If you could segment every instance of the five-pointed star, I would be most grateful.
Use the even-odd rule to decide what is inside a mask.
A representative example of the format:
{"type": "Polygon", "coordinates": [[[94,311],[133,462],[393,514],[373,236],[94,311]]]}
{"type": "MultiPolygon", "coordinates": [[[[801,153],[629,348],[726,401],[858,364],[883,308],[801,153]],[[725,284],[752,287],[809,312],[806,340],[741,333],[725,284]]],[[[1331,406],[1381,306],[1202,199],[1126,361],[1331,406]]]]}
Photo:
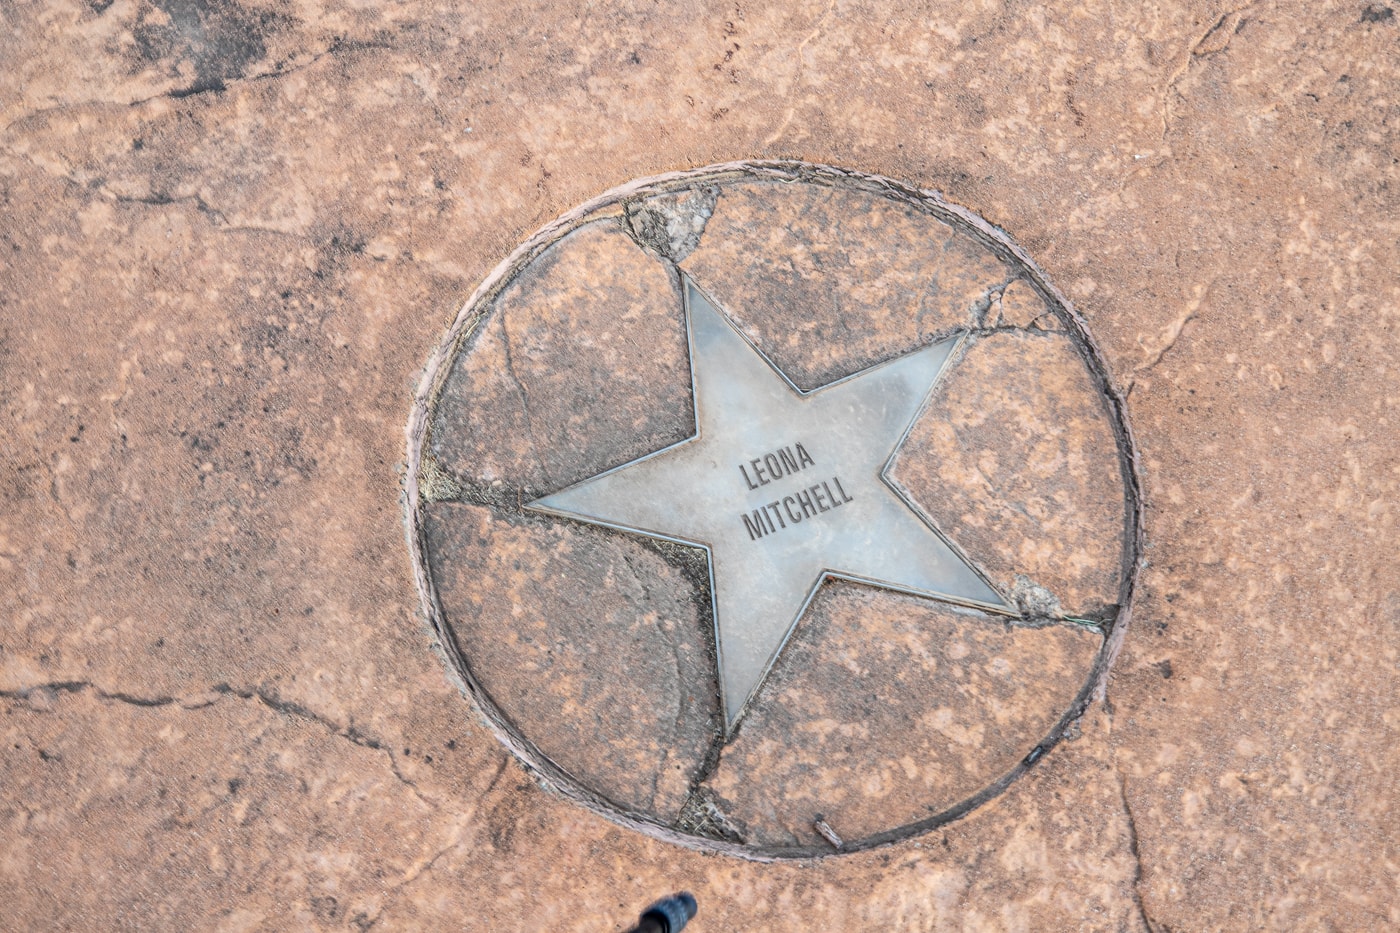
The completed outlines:
{"type": "Polygon", "coordinates": [[[1004,613],[1014,610],[941,536],[887,476],[888,467],[959,340],[955,336],[807,393],[801,391],[737,331],[687,277],[683,276],[697,430],[693,437],[530,503],[534,509],[706,548],[709,555],[721,692],[727,732],[732,730],[824,578],[838,577],[1004,613]]]}

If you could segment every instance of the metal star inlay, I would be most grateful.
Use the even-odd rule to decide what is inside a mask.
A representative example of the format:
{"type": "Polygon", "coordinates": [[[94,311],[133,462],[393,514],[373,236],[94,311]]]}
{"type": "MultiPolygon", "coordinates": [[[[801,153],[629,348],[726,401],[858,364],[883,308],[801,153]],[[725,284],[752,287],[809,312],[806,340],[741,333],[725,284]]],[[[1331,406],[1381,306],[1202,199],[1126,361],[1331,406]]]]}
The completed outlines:
{"type": "Polygon", "coordinates": [[[531,502],[532,509],[704,548],[709,558],[720,690],[727,732],[732,732],[824,578],[840,578],[1005,614],[1016,611],[934,528],[932,522],[889,477],[890,465],[961,338],[952,337],[804,393],[739,332],[687,276],[682,276],[696,423],[693,437],[531,502]]]}

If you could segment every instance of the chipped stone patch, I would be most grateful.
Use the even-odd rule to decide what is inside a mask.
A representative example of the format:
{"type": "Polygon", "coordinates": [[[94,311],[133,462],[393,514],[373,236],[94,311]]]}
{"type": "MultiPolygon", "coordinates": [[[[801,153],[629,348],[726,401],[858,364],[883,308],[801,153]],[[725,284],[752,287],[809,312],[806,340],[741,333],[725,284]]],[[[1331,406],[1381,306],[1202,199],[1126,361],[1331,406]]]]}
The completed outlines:
{"type": "Polygon", "coordinates": [[[1032,285],[1023,279],[1017,278],[1010,282],[993,297],[985,317],[983,327],[998,328],[1004,327],[1051,331],[1063,331],[1063,326],[1058,316],[1035,291],[1032,285]]]}
{"type": "Polygon", "coordinates": [[[683,261],[697,248],[720,195],[720,187],[712,185],[704,185],[671,194],[657,195],[643,200],[626,202],[625,213],[628,228],[639,244],[676,263],[683,261]]]}
{"type": "Polygon", "coordinates": [[[1009,594],[1022,613],[1023,617],[1034,619],[1054,619],[1063,615],[1059,599],[1049,590],[1023,574],[1017,574],[1010,589],[1009,594]]]}

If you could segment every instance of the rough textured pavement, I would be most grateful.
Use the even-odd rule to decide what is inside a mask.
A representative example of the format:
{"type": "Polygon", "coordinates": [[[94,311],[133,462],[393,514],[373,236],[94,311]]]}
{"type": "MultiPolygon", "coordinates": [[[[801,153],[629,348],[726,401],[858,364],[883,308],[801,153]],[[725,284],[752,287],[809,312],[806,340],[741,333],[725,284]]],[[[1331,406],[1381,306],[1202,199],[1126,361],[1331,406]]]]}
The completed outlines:
{"type": "Polygon", "coordinates": [[[692,930],[1374,930],[1399,923],[1400,591],[1396,561],[1400,177],[1400,16],[1387,2],[942,4],[595,4],[578,13],[551,4],[24,0],[0,8],[0,723],[0,926],[12,929],[621,929],[657,894],[688,887],[701,903],[692,930]],[[650,841],[540,789],[477,720],[436,657],[415,594],[399,496],[407,411],[424,359],[475,286],[529,233],[580,202],[635,177],[741,158],[794,158],[873,171],[938,191],[1012,233],[1074,302],[1099,339],[1141,446],[1148,550],[1132,626],[1105,693],[1067,741],[999,799],[946,828],[890,848],[815,862],[761,864],[650,841]]]}

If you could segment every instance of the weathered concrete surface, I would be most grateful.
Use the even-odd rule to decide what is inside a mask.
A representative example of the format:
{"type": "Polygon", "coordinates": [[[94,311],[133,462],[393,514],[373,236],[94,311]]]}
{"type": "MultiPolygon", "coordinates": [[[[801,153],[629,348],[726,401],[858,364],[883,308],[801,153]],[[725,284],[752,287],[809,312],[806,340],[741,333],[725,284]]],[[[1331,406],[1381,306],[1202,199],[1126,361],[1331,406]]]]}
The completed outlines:
{"type": "MultiPolygon", "coordinates": [[[[891,474],[937,521],[941,530],[984,567],[994,581],[1013,594],[1028,581],[1049,591],[1065,615],[1091,617],[1118,602],[1124,530],[1124,495],[1119,457],[1104,405],[1081,358],[1064,335],[1048,331],[1002,331],[968,340],[961,358],[951,365],[895,462],[891,474]]],[[[1017,315],[1028,324],[1036,317],[1017,315]]]]}
{"type": "Polygon", "coordinates": [[[601,536],[572,522],[546,524],[536,516],[515,523],[486,508],[453,503],[434,503],[429,509],[428,546],[442,607],[476,678],[514,727],[564,770],[622,807],[656,814],[665,823],[676,818],[703,763],[720,713],[714,681],[709,614],[698,611],[696,586],[637,537],[620,535],[601,536]]]}
{"type": "Polygon", "coordinates": [[[1395,363],[1400,272],[1389,259],[1400,232],[1394,132],[1399,18],[1387,2],[1120,5],[1076,2],[1004,9],[964,3],[919,13],[865,4],[558,9],[556,5],[165,2],[9,3],[0,13],[0,251],[0,608],[6,700],[0,893],[17,928],[281,929],[298,927],[618,929],[660,891],[689,886],[702,902],[694,929],[1375,929],[1396,924],[1397,671],[1395,363]],[[647,841],[539,790],[464,711],[420,627],[396,499],[404,417],[418,366],[465,296],[528,231],[601,190],[652,172],[756,155],[858,166],[938,189],[1013,233],[1087,316],[1123,389],[1142,445],[1149,503],[1145,587],[1105,705],[1004,797],[946,830],[892,849],[805,866],[748,864],[647,841]],[[225,811],[199,814],[243,779],[225,811]]]}
{"type": "Polygon", "coordinates": [[[698,248],[680,265],[732,315],[737,325],[803,390],[811,390],[889,357],[931,342],[934,336],[974,324],[989,295],[1011,277],[1007,267],[990,251],[948,225],[911,206],[858,191],[787,182],[749,182],[725,186],[698,248]]]}
{"type": "Polygon", "coordinates": [[[690,378],[684,324],[674,312],[681,302],[677,281],[662,263],[647,255],[613,219],[587,223],[551,247],[488,306],[488,317],[448,377],[432,428],[432,454],[445,472],[480,487],[494,484],[520,491],[526,502],[691,436],[694,428],[692,405],[688,392],[658,393],[657,386],[684,386],[690,378]]]}
{"type": "Polygon", "coordinates": [[[769,845],[822,845],[814,823],[820,817],[844,841],[853,841],[932,817],[977,794],[1020,762],[1052,729],[1084,685],[1102,641],[1099,636],[1063,625],[1029,629],[871,587],[828,583],[806,614],[735,739],[706,783],[727,819],[746,828],[748,840],[769,845]]]}

